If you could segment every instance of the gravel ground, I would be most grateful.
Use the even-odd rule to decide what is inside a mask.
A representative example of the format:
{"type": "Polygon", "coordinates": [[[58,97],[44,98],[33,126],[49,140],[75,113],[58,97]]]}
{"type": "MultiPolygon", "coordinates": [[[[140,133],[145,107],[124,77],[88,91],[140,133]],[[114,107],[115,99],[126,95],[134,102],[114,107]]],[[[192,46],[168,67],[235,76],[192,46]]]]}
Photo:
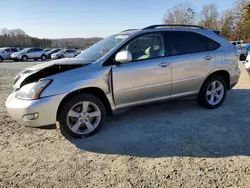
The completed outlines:
{"type": "Polygon", "coordinates": [[[99,133],[86,139],[80,139],[64,138],[57,129],[47,128],[30,128],[19,125],[11,120],[4,106],[5,99],[11,91],[12,79],[20,70],[31,65],[33,63],[1,63],[0,68],[0,172],[0,187],[125,187],[230,187],[250,187],[250,136],[250,78],[243,69],[239,82],[235,88],[229,92],[226,101],[219,109],[207,110],[200,107],[193,101],[182,101],[156,104],[135,108],[120,115],[108,119],[106,124],[99,133]]]}

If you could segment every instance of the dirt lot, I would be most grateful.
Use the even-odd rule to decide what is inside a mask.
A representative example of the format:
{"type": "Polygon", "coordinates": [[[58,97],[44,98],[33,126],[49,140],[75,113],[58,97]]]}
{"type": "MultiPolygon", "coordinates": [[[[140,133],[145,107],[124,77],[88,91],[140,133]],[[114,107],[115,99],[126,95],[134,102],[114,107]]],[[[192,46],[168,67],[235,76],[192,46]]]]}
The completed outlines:
{"type": "Polygon", "coordinates": [[[1,63],[0,69],[0,187],[127,187],[238,187],[250,187],[250,78],[243,69],[239,84],[230,92],[223,106],[215,110],[207,110],[200,107],[193,101],[183,101],[150,105],[136,108],[113,118],[109,118],[106,124],[98,134],[83,140],[62,137],[60,132],[54,129],[40,129],[21,126],[11,120],[6,111],[4,104],[6,98],[11,91],[12,79],[21,69],[28,67],[32,63],[1,63]]]}

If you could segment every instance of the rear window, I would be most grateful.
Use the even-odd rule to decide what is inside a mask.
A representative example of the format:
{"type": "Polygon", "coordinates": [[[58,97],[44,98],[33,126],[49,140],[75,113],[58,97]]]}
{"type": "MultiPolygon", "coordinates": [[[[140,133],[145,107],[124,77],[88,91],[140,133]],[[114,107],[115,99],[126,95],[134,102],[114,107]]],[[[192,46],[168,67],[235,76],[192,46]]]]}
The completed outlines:
{"type": "Polygon", "coordinates": [[[7,50],[3,50],[8,53],[12,51],[9,49],[5,49],[7,50]]]}
{"type": "Polygon", "coordinates": [[[167,50],[168,55],[178,55],[185,54],[202,52],[215,50],[216,49],[220,47],[220,44],[213,40],[207,37],[197,33],[184,31],[168,31],[164,33],[165,39],[165,44],[168,49],[167,50]]]}

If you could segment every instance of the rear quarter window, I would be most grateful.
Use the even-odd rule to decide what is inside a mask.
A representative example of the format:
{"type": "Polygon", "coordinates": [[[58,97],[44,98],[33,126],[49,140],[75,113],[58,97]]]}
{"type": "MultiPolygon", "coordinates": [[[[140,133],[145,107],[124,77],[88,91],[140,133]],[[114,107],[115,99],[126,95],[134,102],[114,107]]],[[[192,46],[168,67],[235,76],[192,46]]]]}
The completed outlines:
{"type": "Polygon", "coordinates": [[[167,47],[167,51],[168,55],[177,55],[195,53],[201,52],[210,51],[214,50],[220,47],[220,44],[213,40],[207,37],[197,33],[184,31],[168,31],[164,33],[165,46],[167,47]]]}

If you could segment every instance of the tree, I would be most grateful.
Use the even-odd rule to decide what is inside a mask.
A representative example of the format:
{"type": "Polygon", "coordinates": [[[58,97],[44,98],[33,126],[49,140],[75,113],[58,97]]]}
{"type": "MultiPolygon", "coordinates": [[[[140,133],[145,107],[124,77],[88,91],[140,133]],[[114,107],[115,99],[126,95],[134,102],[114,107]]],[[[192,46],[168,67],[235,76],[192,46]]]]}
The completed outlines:
{"type": "Polygon", "coordinates": [[[206,28],[211,29],[218,29],[218,21],[219,15],[217,7],[215,4],[208,4],[210,5],[205,5],[201,11],[200,14],[200,18],[199,25],[200,25],[206,28]]]}
{"type": "Polygon", "coordinates": [[[221,35],[222,35],[227,38],[230,39],[232,38],[232,35],[234,31],[234,19],[233,12],[230,10],[229,10],[225,12],[224,15],[221,16],[220,26],[219,27],[221,30],[221,35]]]}
{"type": "Polygon", "coordinates": [[[167,24],[194,24],[195,22],[195,13],[194,9],[193,9],[191,4],[187,3],[183,3],[175,6],[170,9],[169,8],[166,14],[165,14],[163,18],[163,22],[167,24]]]}
{"type": "Polygon", "coordinates": [[[249,3],[243,7],[243,20],[242,29],[243,35],[243,39],[250,39],[250,3],[249,3]]]}

